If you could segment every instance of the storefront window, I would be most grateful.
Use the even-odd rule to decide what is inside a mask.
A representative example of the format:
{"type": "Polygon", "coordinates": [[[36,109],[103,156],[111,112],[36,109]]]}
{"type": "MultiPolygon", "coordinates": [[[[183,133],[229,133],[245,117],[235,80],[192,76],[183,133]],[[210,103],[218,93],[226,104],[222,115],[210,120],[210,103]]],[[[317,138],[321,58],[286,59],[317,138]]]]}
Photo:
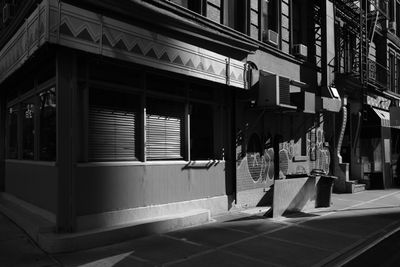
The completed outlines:
{"type": "Polygon", "coordinates": [[[56,93],[54,87],[39,94],[40,100],[40,105],[39,109],[40,113],[40,160],[51,161],[56,161],[56,93]]]}
{"type": "Polygon", "coordinates": [[[102,90],[98,90],[92,89],[90,93],[89,122],[89,161],[109,161],[136,160],[136,144],[137,140],[136,135],[136,130],[137,112],[139,105],[138,101],[140,98],[132,94],[102,90]]]}
{"type": "Polygon", "coordinates": [[[191,121],[190,125],[191,159],[193,160],[197,160],[214,159],[214,146],[213,111],[213,107],[209,105],[197,103],[191,103],[191,112],[190,117],[191,121]]]}
{"type": "Polygon", "coordinates": [[[175,159],[183,159],[183,130],[184,104],[182,103],[149,98],[146,103],[147,105],[146,128],[146,156],[148,160],[175,159]]]}
{"type": "Polygon", "coordinates": [[[7,134],[8,138],[8,153],[7,157],[10,159],[17,159],[18,157],[18,105],[17,105],[10,107],[8,110],[8,130],[7,134]]]}
{"type": "Polygon", "coordinates": [[[22,103],[22,114],[23,120],[22,118],[23,142],[22,146],[23,150],[23,159],[33,160],[34,158],[34,150],[35,130],[34,126],[35,110],[35,99],[33,98],[29,98],[31,99],[28,99],[22,103]]]}

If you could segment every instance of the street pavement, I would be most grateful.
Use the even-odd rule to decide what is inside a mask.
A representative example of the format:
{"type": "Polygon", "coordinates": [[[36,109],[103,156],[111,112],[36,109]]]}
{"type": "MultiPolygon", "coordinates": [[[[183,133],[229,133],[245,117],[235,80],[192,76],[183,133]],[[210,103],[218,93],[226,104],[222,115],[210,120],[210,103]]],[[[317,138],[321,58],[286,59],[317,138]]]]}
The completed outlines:
{"type": "Polygon", "coordinates": [[[212,223],[158,235],[154,235],[117,244],[78,252],[49,255],[42,251],[28,238],[26,234],[0,213],[0,266],[152,266],[316,266],[338,266],[351,263],[352,259],[385,238],[400,229],[400,189],[390,190],[370,190],[352,194],[333,194],[331,207],[315,209],[304,213],[289,214],[277,219],[272,219],[255,209],[230,212],[214,218],[212,223]]]}

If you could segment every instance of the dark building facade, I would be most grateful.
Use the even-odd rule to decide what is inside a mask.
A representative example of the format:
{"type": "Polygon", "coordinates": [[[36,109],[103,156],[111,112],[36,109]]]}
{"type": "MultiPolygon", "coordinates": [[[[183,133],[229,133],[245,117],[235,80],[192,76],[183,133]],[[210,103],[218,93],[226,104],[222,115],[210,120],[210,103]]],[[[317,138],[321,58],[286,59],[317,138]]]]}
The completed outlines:
{"type": "Polygon", "coordinates": [[[396,20],[395,16],[397,1],[358,1],[350,3],[345,1],[336,1],[336,15],[335,33],[337,37],[336,42],[336,77],[335,84],[347,101],[343,108],[347,114],[342,146],[340,150],[343,161],[340,172],[346,177],[346,172],[350,174],[350,182],[348,177],[343,180],[341,185],[342,191],[353,192],[358,180],[372,188],[390,188],[396,184],[397,177],[396,170],[398,154],[398,121],[399,97],[397,89],[398,75],[396,71],[399,67],[396,61],[396,20]]]}

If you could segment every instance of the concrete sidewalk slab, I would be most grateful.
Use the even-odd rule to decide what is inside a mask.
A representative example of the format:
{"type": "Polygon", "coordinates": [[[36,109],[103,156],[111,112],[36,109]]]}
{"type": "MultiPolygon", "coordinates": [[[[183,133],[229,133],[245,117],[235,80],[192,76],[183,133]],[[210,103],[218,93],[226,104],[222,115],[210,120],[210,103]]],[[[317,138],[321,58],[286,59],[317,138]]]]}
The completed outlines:
{"type": "Polygon", "coordinates": [[[217,250],[194,258],[190,258],[185,260],[165,265],[165,266],[188,267],[194,267],[215,266],[219,266],[223,267],[224,266],[235,267],[248,266],[257,267],[276,266],[280,265],[275,265],[267,262],[246,257],[242,255],[236,255],[230,252],[217,250]]]}
{"type": "Polygon", "coordinates": [[[245,232],[240,231],[236,231],[233,229],[222,227],[198,227],[175,232],[173,233],[169,233],[168,236],[171,236],[181,240],[192,242],[207,247],[217,247],[223,245],[227,243],[231,243],[246,238],[249,234],[245,232]]]}
{"type": "Polygon", "coordinates": [[[4,215],[0,214],[0,266],[11,266],[40,267],[45,266],[49,267],[54,266],[60,266],[54,259],[38,248],[36,244],[29,238],[25,232],[24,232],[11,221],[7,218],[4,215]]]}
{"type": "Polygon", "coordinates": [[[350,236],[338,233],[334,233],[329,231],[322,230],[299,226],[292,226],[294,227],[289,227],[283,230],[274,232],[266,235],[269,237],[276,239],[290,242],[294,242],[307,245],[325,250],[335,251],[351,244],[358,240],[356,236],[350,236]]]}
{"type": "Polygon", "coordinates": [[[248,234],[257,234],[269,232],[283,227],[287,227],[287,224],[281,222],[270,220],[269,223],[265,223],[266,218],[264,217],[251,217],[249,218],[244,218],[227,221],[216,226],[219,227],[232,229],[238,231],[244,232],[248,234]]]}
{"type": "Polygon", "coordinates": [[[243,255],[251,258],[255,260],[261,260],[267,263],[283,266],[310,266],[329,256],[330,252],[314,247],[301,245],[290,242],[269,238],[266,236],[254,238],[222,248],[225,250],[239,255],[243,255]],[[308,256],[313,254],[313,257],[308,256]]]}

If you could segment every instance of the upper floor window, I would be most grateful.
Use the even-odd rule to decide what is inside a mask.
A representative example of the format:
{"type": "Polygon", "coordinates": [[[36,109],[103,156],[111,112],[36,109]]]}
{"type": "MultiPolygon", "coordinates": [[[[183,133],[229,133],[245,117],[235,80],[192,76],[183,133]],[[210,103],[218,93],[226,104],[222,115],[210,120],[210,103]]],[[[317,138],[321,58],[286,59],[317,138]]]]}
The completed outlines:
{"type": "Polygon", "coordinates": [[[400,36],[400,2],[396,1],[395,4],[395,8],[394,8],[396,12],[396,17],[395,15],[396,23],[396,32],[397,36],[400,36]]]}
{"type": "Polygon", "coordinates": [[[198,13],[202,14],[203,13],[202,2],[204,1],[200,0],[169,0],[172,2],[179,5],[191,10],[198,13]]]}
{"type": "Polygon", "coordinates": [[[390,75],[389,82],[389,87],[390,91],[395,92],[395,55],[392,53],[390,53],[389,56],[389,77],[390,75]]]}
{"type": "Polygon", "coordinates": [[[293,44],[302,44],[306,45],[307,43],[307,36],[308,32],[307,27],[308,29],[307,20],[308,16],[306,15],[307,13],[307,9],[306,11],[307,6],[305,2],[306,1],[298,0],[293,0],[292,3],[292,32],[293,44]]]}
{"type": "Polygon", "coordinates": [[[262,16],[263,36],[263,40],[275,45],[278,45],[279,33],[279,29],[280,21],[279,17],[280,13],[280,0],[263,0],[262,5],[262,16]]]}
{"type": "Polygon", "coordinates": [[[400,91],[400,57],[397,57],[396,60],[396,88],[397,86],[395,93],[399,93],[400,91]]]}
{"type": "Polygon", "coordinates": [[[388,15],[389,21],[394,21],[395,19],[395,1],[397,0],[389,0],[388,3],[388,15]]]}
{"type": "Polygon", "coordinates": [[[247,22],[248,1],[244,0],[229,0],[224,2],[224,24],[236,30],[247,34],[248,31],[247,22]]]}

